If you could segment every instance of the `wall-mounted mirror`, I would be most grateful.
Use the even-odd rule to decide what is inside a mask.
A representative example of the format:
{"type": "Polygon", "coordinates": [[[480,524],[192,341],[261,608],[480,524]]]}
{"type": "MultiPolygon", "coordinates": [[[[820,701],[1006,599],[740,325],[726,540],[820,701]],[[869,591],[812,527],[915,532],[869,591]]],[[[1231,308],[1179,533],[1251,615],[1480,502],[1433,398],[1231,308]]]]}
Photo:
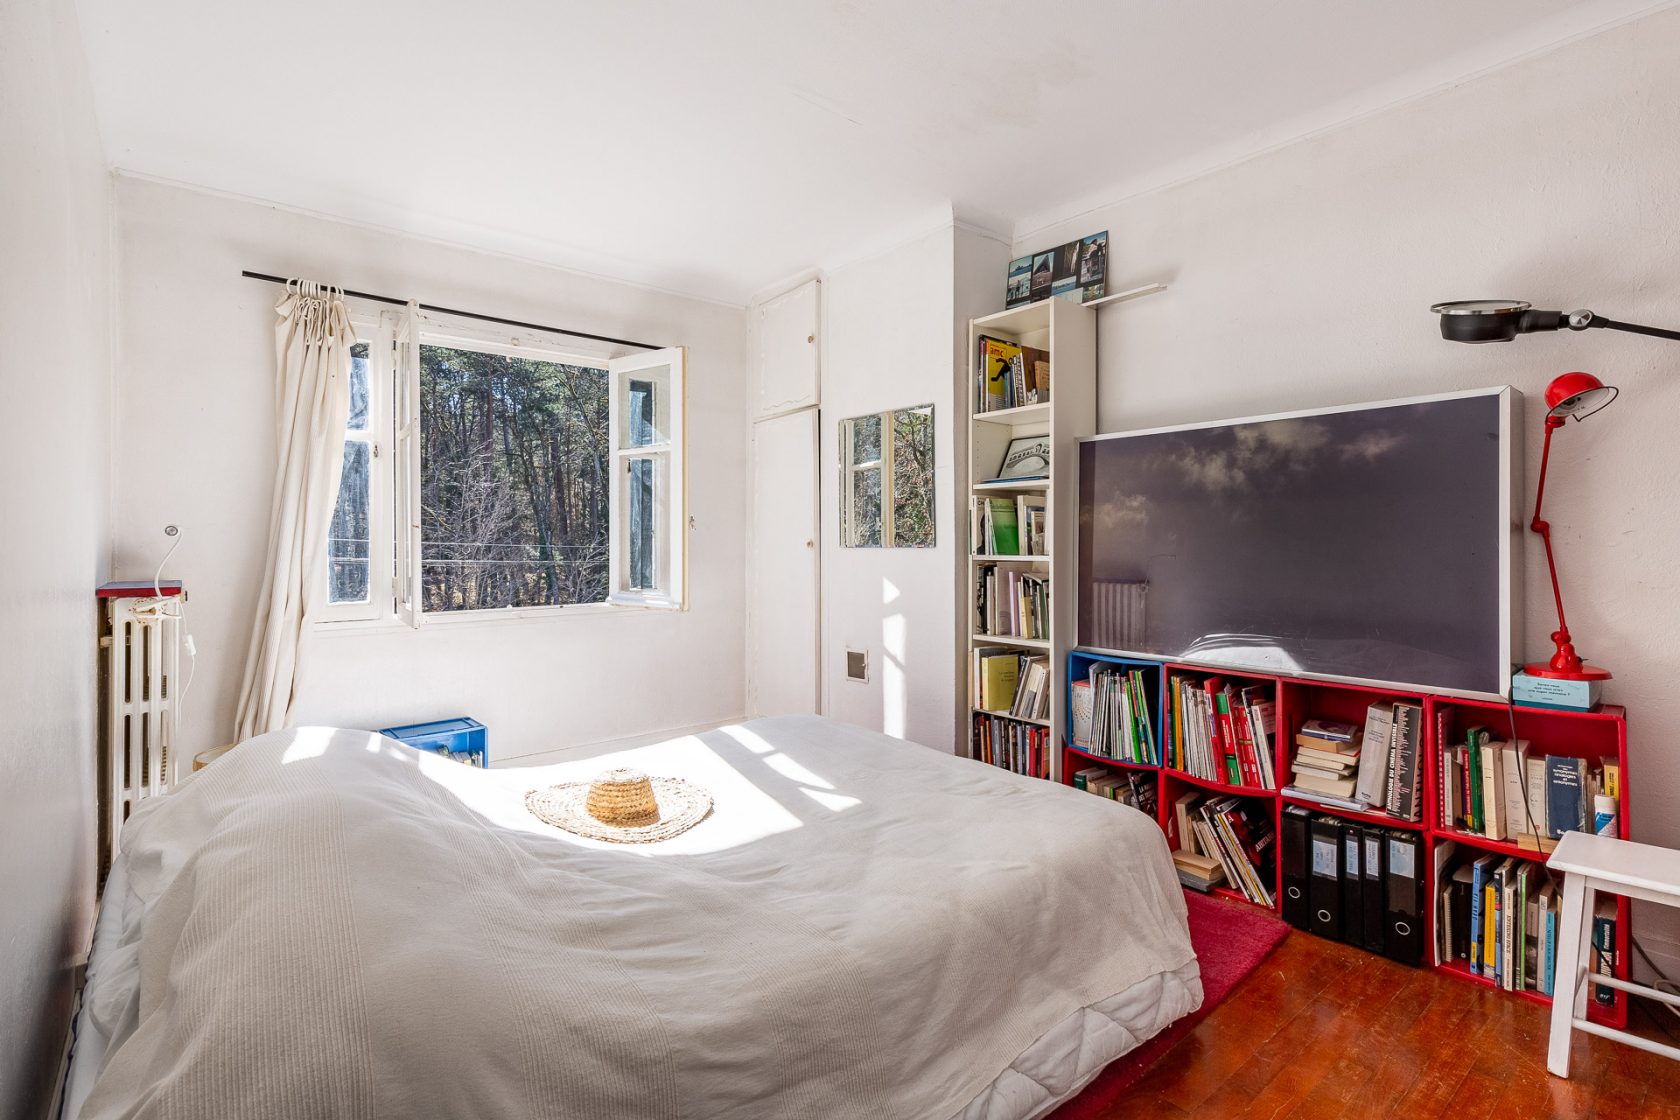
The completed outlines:
{"type": "Polygon", "coordinates": [[[933,405],[929,404],[845,419],[840,422],[840,537],[843,547],[932,547],[936,544],[933,405]]]}

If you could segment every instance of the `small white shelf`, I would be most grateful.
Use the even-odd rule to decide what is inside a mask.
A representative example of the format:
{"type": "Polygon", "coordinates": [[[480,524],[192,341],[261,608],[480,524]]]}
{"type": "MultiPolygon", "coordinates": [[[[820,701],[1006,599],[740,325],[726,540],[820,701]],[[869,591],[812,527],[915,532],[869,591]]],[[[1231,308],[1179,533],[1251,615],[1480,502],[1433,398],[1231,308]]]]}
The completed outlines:
{"type": "Polygon", "coordinates": [[[973,634],[971,639],[974,645],[1004,645],[1035,649],[1050,649],[1050,642],[1046,640],[1001,635],[973,634]]]}
{"type": "Polygon", "coordinates": [[[1047,720],[1042,720],[1012,715],[1008,710],[996,711],[977,707],[972,709],[975,714],[1008,719],[1040,727],[1048,728],[1051,723],[1047,720]]]}
{"type": "Polygon", "coordinates": [[[970,558],[975,561],[1018,563],[1047,562],[1052,558],[1048,555],[1030,554],[1023,554],[1011,555],[980,553],[971,553],[970,558]]]}
{"type": "Polygon", "coordinates": [[[1035,404],[1023,405],[1005,409],[976,413],[972,416],[975,422],[998,424],[1013,426],[1021,426],[1031,423],[1048,421],[1051,415],[1049,402],[1041,402],[1035,404]]]}
{"type": "Polygon", "coordinates": [[[972,489],[976,492],[1011,491],[1017,490],[1036,491],[1049,490],[1049,479],[1023,480],[995,479],[972,483],[972,489]]]}

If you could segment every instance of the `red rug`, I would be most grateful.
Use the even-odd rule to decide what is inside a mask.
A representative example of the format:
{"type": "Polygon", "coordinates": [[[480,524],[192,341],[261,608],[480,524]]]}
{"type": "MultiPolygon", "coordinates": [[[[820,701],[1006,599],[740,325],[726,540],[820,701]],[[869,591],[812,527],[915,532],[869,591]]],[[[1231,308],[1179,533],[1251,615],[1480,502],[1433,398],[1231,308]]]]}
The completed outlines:
{"type": "Polygon", "coordinates": [[[1241,981],[1254,971],[1285,937],[1290,927],[1276,916],[1249,905],[1185,891],[1190,937],[1200,963],[1204,997],[1200,1008],[1106,1068],[1086,1089],[1053,1112],[1047,1120],[1097,1120],[1157,1061],[1230,994],[1241,981]]]}

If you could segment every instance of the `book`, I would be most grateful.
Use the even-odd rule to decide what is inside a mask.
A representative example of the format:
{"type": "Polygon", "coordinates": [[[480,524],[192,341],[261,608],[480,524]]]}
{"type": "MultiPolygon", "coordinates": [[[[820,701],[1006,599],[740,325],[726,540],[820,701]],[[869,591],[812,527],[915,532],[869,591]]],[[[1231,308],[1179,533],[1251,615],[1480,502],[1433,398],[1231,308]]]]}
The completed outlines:
{"type": "Polygon", "coordinates": [[[1287,796],[1332,808],[1358,812],[1367,810],[1369,806],[1355,798],[1345,798],[1319,791],[1307,789],[1293,785],[1284,787],[1282,792],[1287,796]]]}
{"type": "MultiPolygon", "coordinates": [[[[1616,903],[1613,897],[1599,897],[1595,902],[1592,921],[1592,945],[1591,974],[1613,976],[1616,970],[1616,903]]],[[[1592,986],[1593,1000],[1601,1006],[1609,1007],[1615,1004],[1615,989],[1597,984],[1592,986]]]]}
{"type": "Polygon", "coordinates": [[[1361,731],[1356,725],[1327,719],[1312,718],[1305,721],[1300,732],[1300,736],[1340,743],[1351,743],[1361,731]]]}
{"type": "Polygon", "coordinates": [[[989,516],[988,520],[990,532],[987,542],[990,547],[986,550],[990,555],[1021,555],[1018,521],[1015,505],[1010,499],[993,497],[986,500],[989,516]]]}
{"type": "Polygon", "coordinates": [[[1298,768],[1291,788],[1321,793],[1344,799],[1350,798],[1355,789],[1355,780],[1351,778],[1327,778],[1301,772],[1298,768]]]}
{"type": "Polygon", "coordinates": [[[977,691],[977,707],[990,712],[1005,710],[1012,704],[1020,677],[1021,657],[1012,651],[988,652],[982,649],[976,651],[976,659],[979,664],[979,687],[977,691]]]}
{"type": "Polygon", "coordinates": [[[1420,819],[1420,797],[1421,775],[1418,764],[1423,728],[1423,711],[1420,705],[1397,702],[1394,706],[1395,720],[1393,755],[1390,768],[1392,792],[1388,811],[1404,820],[1413,821],[1420,819]]]}
{"type": "Polygon", "coordinates": [[[1369,805],[1381,804],[1386,788],[1388,766],[1393,734],[1393,720],[1394,706],[1391,702],[1379,701],[1368,706],[1363,738],[1363,744],[1356,790],[1358,799],[1369,805]]]}
{"type": "Polygon", "coordinates": [[[1089,680],[1071,681],[1070,690],[1070,704],[1072,715],[1072,724],[1071,733],[1073,745],[1082,749],[1089,749],[1091,744],[1093,713],[1092,686],[1089,680]]]}
{"type": "Polygon", "coordinates": [[[1500,745],[1496,742],[1484,742],[1479,749],[1481,782],[1481,808],[1484,815],[1482,833],[1491,839],[1500,840],[1506,836],[1502,794],[1503,786],[1500,745]]]}
{"type": "Polygon", "coordinates": [[[1502,787],[1502,809],[1507,826],[1507,836],[1522,832],[1533,832],[1530,822],[1527,787],[1528,783],[1528,740],[1500,743],[1502,787]]]}
{"type": "Polygon", "coordinates": [[[1021,355],[1022,347],[1016,343],[987,336],[978,338],[980,389],[977,412],[998,411],[1012,406],[1012,377],[1015,360],[1021,355]]]}
{"type": "Polygon", "coordinates": [[[1547,807],[1547,836],[1559,839],[1566,831],[1587,831],[1586,770],[1585,760],[1568,756],[1551,755],[1546,757],[1547,807]]]}
{"type": "Polygon", "coordinates": [[[1546,761],[1544,757],[1527,757],[1524,763],[1524,773],[1526,777],[1526,793],[1527,817],[1524,828],[1518,832],[1519,842],[1522,836],[1544,837],[1548,836],[1546,761]]]}

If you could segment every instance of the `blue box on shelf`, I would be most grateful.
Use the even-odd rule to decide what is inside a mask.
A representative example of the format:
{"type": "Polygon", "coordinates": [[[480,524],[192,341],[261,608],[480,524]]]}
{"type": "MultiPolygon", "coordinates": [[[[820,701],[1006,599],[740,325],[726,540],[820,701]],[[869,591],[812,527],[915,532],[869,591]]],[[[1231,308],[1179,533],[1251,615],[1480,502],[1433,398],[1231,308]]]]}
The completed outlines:
{"type": "Polygon", "coordinates": [[[469,765],[487,769],[489,762],[487,728],[476,720],[466,717],[455,718],[387,728],[379,732],[418,750],[439,755],[469,765]]]}
{"type": "Polygon", "coordinates": [[[1532,676],[1519,670],[1512,677],[1512,700],[1519,705],[1567,710],[1590,711],[1598,707],[1600,700],[1600,680],[1567,680],[1532,676]]]}

